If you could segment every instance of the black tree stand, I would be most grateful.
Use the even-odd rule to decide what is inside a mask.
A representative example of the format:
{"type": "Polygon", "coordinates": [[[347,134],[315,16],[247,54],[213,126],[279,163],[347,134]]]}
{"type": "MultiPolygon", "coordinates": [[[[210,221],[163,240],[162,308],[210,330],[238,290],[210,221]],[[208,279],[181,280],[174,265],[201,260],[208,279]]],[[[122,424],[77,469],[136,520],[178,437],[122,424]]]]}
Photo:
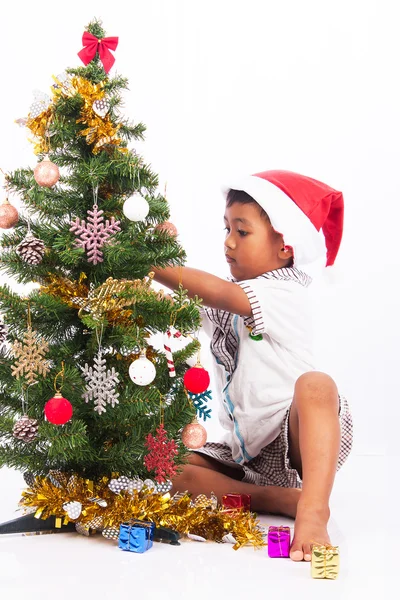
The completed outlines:
{"type": "MultiPolygon", "coordinates": [[[[55,525],[56,517],[52,516],[46,519],[36,519],[32,513],[0,524],[0,534],[12,534],[25,533],[29,534],[54,533],[61,533],[76,532],[75,525],[72,521],[58,529],[55,525]]],[[[180,545],[178,541],[180,537],[179,533],[170,529],[162,527],[156,527],[154,531],[154,541],[168,543],[172,545],[180,545]]]]}

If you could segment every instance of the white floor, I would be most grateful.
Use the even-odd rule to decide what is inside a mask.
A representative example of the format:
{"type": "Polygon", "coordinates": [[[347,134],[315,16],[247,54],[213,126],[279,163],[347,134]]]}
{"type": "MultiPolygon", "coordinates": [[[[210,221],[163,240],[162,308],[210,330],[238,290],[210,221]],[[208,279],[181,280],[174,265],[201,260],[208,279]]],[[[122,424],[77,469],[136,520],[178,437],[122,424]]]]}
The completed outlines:
{"type": "MultiPolygon", "coordinates": [[[[26,537],[19,535],[0,536],[0,600],[18,599],[43,600],[122,598],[163,598],[167,600],[211,600],[255,598],[265,600],[293,598],[351,600],[382,599],[399,597],[399,560],[394,548],[398,546],[399,522],[398,495],[393,488],[389,490],[389,473],[396,473],[399,459],[380,456],[352,456],[338,475],[331,503],[332,517],[330,527],[332,543],[340,547],[341,561],[340,577],[335,581],[311,579],[309,563],[296,564],[287,559],[269,559],[266,549],[256,551],[248,546],[235,552],[229,544],[203,543],[186,540],[178,547],[157,543],[143,555],[123,552],[99,535],[87,539],[74,533],[26,537]]],[[[0,472],[0,522],[13,518],[23,481],[18,473],[3,468],[0,472]]],[[[293,524],[287,519],[264,516],[261,521],[267,524],[293,524]]]]}

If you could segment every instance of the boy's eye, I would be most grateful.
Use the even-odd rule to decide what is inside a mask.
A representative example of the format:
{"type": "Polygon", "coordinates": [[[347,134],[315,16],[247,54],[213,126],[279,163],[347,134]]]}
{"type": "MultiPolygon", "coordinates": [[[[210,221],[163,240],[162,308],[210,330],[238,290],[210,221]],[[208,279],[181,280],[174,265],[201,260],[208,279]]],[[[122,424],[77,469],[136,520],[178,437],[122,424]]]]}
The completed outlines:
{"type": "MultiPolygon", "coordinates": [[[[248,235],[248,232],[247,232],[243,230],[238,229],[237,232],[240,235],[238,236],[244,237],[248,235]]],[[[230,231],[230,228],[226,226],[223,230],[227,232],[227,235],[230,231]]]]}

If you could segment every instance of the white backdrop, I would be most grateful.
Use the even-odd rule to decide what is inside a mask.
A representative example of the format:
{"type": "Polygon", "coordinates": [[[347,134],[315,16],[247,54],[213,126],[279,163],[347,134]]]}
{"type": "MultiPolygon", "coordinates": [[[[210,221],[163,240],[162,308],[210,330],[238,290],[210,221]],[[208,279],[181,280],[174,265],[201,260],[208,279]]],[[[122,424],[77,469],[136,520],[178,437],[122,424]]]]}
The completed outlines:
{"type": "MultiPolygon", "coordinates": [[[[2,72],[0,167],[5,171],[37,163],[24,132],[13,121],[27,114],[35,88],[48,92],[52,78],[66,67],[78,65],[83,27],[95,16],[100,17],[108,34],[120,36],[114,70],[130,79],[130,91],[125,94],[125,115],[148,124],[146,142],[134,145],[160,175],[160,190],[167,181],[173,219],[188,255],[188,264],[224,276],[228,273],[223,257],[223,207],[219,193],[220,183],[232,172],[250,173],[273,168],[291,169],[319,179],[344,192],[346,206],[345,233],[333,283],[316,287],[316,321],[319,367],[332,375],[352,405],[355,422],[355,452],[362,454],[398,454],[394,429],[400,416],[397,378],[399,333],[397,277],[398,258],[397,225],[400,214],[397,170],[400,163],[398,147],[400,137],[398,67],[399,48],[397,22],[394,16],[395,0],[246,0],[145,0],[54,3],[47,0],[30,4],[18,0],[3,7],[1,44],[2,72]]],[[[219,429],[215,420],[211,425],[212,434],[219,429]]]]}

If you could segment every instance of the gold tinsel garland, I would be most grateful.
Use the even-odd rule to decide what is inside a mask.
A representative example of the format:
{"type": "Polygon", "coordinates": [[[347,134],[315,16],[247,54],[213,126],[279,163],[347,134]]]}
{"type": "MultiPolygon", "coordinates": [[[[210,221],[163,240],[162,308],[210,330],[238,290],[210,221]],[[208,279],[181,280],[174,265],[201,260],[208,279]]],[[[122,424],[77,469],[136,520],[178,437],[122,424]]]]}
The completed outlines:
{"type": "Polygon", "coordinates": [[[26,126],[34,135],[34,139],[30,140],[34,145],[34,154],[48,153],[50,149],[49,145],[48,128],[53,116],[54,106],[52,103],[46,110],[34,118],[32,118],[28,115],[26,126]]]}
{"type": "Polygon", "coordinates": [[[47,285],[41,285],[41,292],[50,295],[59,299],[70,307],[76,307],[75,299],[82,298],[87,298],[89,291],[89,287],[83,282],[87,277],[86,273],[81,272],[77,281],[71,280],[65,277],[64,277],[49,273],[47,277],[47,285]]]}
{"type": "Polygon", "coordinates": [[[83,106],[81,110],[81,116],[76,121],[87,126],[78,134],[84,136],[88,145],[93,145],[92,151],[95,155],[105,148],[111,146],[116,148],[123,153],[127,153],[128,149],[120,146],[123,141],[117,134],[121,124],[114,125],[111,120],[110,115],[100,116],[93,110],[93,103],[104,98],[105,94],[103,83],[95,84],[82,77],[71,77],[66,84],[53,77],[57,85],[52,87],[53,101],[47,109],[33,119],[29,114],[25,126],[31,130],[35,137],[33,141],[35,154],[50,152],[49,133],[49,127],[55,111],[55,102],[61,97],[71,97],[79,94],[83,100],[83,106]]]}
{"type": "Polygon", "coordinates": [[[60,299],[69,306],[80,310],[78,314],[80,318],[86,313],[90,314],[99,324],[105,320],[111,325],[131,325],[138,321],[132,318],[133,311],[127,308],[138,301],[151,299],[159,301],[165,297],[163,290],[155,291],[150,287],[155,273],[150,272],[148,276],[142,279],[130,280],[125,279],[117,280],[110,277],[102,284],[96,288],[90,289],[84,282],[86,275],[82,272],[77,281],[52,274],[48,275],[48,284],[40,288],[42,292],[60,299]]]}
{"type": "Polygon", "coordinates": [[[108,486],[110,479],[105,477],[95,482],[75,475],[69,476],[55,471],[52,476],[54,483],[49,478],[35,477],[33,485],[23,492],[20,506],[30,510],[35,509],[35,517],[45,519],[51,516],[56,516],[56,526],[60,527],[71,521],[86,529],[102,530],[109,528],[118,528],[123,523],[135,519],[154,522],[156,526],[166,527],[184,534],[192,534],[201,536],[209,540],[221,541],[224,535],[231,533],[236,541],[234,550],[248,544],[258,548],[265,545],[261,529],[254,515],[249,512],[227,511],[215,506],[214,502],[202,496],[197,503],[191,501],[190,495],[186,493],[177,498],[171,498],[170,494],[151,493],[145,487],[140,493],[136,490],[131,494],[124,490],[118,494],[111,491],[108,486]],[[70,519],[64,506],[69,503],[79,502],[82,508],[80,516],[75,519],[70,519]]]}
{"type": "MultiPolygon", "coordinates": [[[[93,144],[93,154],[97,154],[107,145],[118,147],[122,140],[116,135],[121,126],[121,124],[114,126],[109,115],[102,117],[96,114],[93,108],[93,103],[104,98],[105,93],[102,84],[95,84],[81,77],[73,77],[71,81],[71,85],[84,100],[84,105],[81,111],[81,116],[76,122],[83,123],[88,127],[79,133],[85,137],[88,145],[93,144]]],[[[128,152],[127,148],[117,148],[122,152],[128,152]]]]}

